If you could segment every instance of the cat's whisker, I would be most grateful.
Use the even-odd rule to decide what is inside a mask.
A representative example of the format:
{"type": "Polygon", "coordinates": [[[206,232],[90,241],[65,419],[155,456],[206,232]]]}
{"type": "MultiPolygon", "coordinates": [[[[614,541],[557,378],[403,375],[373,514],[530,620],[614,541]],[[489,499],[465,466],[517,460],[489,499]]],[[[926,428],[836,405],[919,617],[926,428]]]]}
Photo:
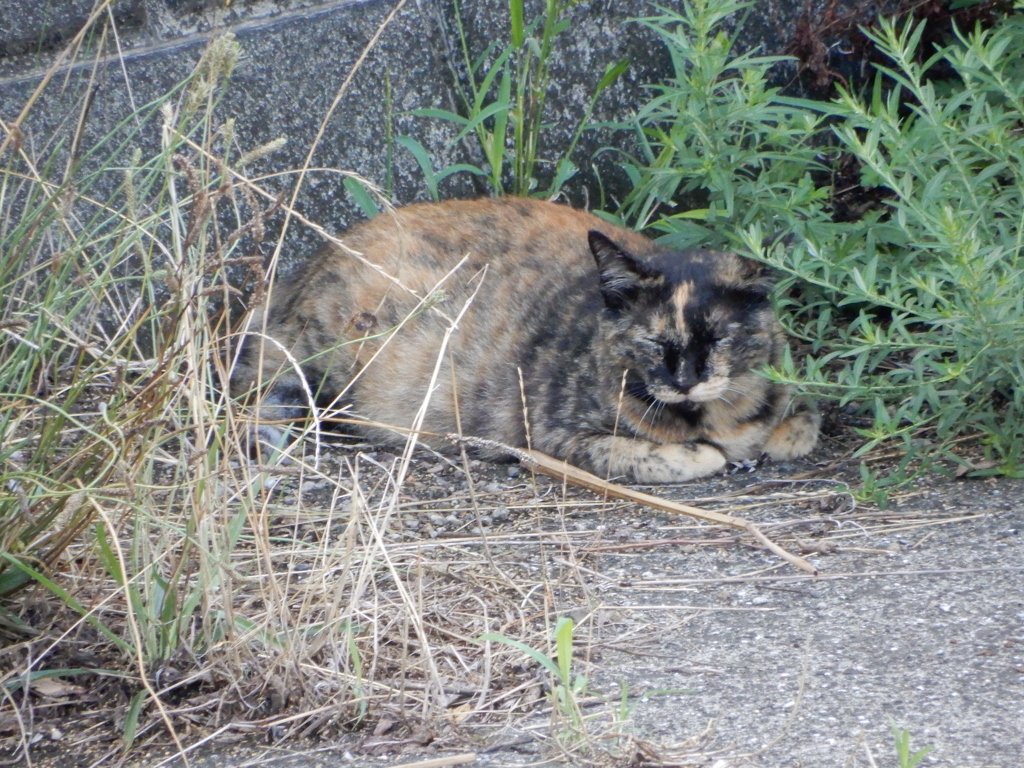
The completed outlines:
{"type": "Polygon", "coordinates": [[[656,411],[654,417],[648,430],[648,435],[653,437],[655,424],[656,420],[660,418],[666,407],[666,405],[664,402],[658,401],[656,411]]]}
{"type": "Polygon", "coordinates": [[[639,426],[644,429],[644,432],[650,437],[653,433],[654,423],[660,415],[663,404],[661,401],[655,400],[649,404],[643,415],[640,417],[639,426]],[[645,425],[645,421],[653,408],[655,411],[654,415],[649,423],[645,425]]]}
{"type": "Polygon", "coordinates": [[[735,405],[735,403],[724,396],[725,393],[733,393],[738,395],[743,398],[753,401],[755,405],[763,405],[766,400],[767,392],[757,392],[746,389],[740,389],[733,387],[726,387],[723,391],[724,394],[715,399],[726,401],[731,405],[735,405]]]}
{"type": "Polygon", "coordinates": [[[716,397],[712,402],[721,403],[728,407],[732,411],[738,411],[736,404],[723,396],[716,397]]]}

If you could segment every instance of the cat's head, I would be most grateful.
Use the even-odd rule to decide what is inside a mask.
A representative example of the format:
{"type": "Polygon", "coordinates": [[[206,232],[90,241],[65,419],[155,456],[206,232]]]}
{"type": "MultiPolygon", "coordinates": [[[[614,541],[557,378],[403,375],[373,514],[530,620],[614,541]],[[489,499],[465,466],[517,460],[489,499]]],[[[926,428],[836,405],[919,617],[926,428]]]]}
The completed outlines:
{"type": "Polygon", "coordinates": [[[588,239],[600,272],[600,290],[605,303],[606,341],[613,362],[626,370],[626,392],[645,400],[655,400],[669,404],[682,403],[699,404],[731,399],[729,393],[741,393],[753,370],[773,361],[778,348],[779,330],[770,301],[771,280],[763,265],[735,254],[697,250],[661,252],[644,259],[631,255],[598,231],[591,231],[588,239]]]}

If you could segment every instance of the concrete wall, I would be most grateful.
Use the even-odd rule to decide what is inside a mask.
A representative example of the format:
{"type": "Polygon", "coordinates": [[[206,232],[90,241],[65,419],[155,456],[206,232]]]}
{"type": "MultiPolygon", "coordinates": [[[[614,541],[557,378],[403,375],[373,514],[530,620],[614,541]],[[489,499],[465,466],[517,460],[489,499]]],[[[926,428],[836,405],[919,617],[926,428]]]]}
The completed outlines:
{"type": "MultiPolygon", "coordinates": [[[[229,30],[235,33],[245,52],[220,113],[237,117],[239,144],[245,150],[284,135],[289,144],[259,168],[263,171],[299,168],[331,100],[365,46],[399,0],[113,0],[109,13],[114,21],[101,36],[99,24],[70,63],[56,75],[21,127],[35,150],[73,126],[85,95],[95,83],[84,146],[108,133],[133,110],[173,87],[190,72],[211,36],[229,30]]],[[[436,156],[439,166],[460,159],[476,160],[471,143],[451,147],[452,130],[447,124],[401,114],[416,107],[454,108],[453,69],[460,63],[452,0],[407,0],[363,65],[326,130],[312,164],[356,171],[381,184],[385,176],[385,78],[389,82],[396,132],[414,135],[436,156]]],[[[590,0],[574,8],[571,27],[559,38],[549,107],[556,129],[546,136],[551,144],[563,147],[607,63],[628,57],[634,64],[601,102],[595,117],[606,120],[627,118],[643,100],[645,84],[657,82],[670,72],[668,57],[649,32],[630,20],[652,10],[645,0],[590,0]]],[[[88,19],[93,0],[0,0],[0,115],[6,122],[16,118],[48,67],[88,19]]],[[[336,174],[311,175],[299,206],[307,216],[334,230],[358,217],[336,174]]],[[[776,52],[788,45],[802,5],[762,0],[753,7],[746,45],[764,42],[776,52]]],[[[472,46],[479,52],[492,40],[507,40],[507,0],[462,0],[463,19],[472,46]]],[[[401,203],[425,198],[416,164],[405,150],[395,150],[395,199],[401,203]]],[[[592,173],[585,173],[569,189],[577,205],[592,202],[600,190],[592,173]]],[[[588,137],[573,159],[584,166],[597,148],[626,139],[607,134],[588,137]]],[[[613,195],[623,191],[610,154],[605,156],[605,190],[613,195]]],[[[466,177],[445,182],[446,196],[474,195],[473,182],[466,177]]],[[[297,229],[295,254],[303,253],[316,238],[297,229]]],[[[154,146],[159,137],[152,129],[129,143],[154,146]]]]}

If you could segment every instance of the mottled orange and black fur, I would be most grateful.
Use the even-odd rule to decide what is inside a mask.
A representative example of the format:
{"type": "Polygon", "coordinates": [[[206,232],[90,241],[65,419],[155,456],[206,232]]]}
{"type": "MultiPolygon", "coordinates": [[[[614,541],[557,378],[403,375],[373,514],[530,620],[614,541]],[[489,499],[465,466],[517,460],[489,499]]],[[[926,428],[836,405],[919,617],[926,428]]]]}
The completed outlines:
{"type": "MultiPolygon", "coordinates": [[[[770,284],[758,263],[725,252],[664,250],[642,236],[570,207],[527,199],[507,198],[416,205],[380,215],[351,229],[342,239],[362,260],[336,246],[327,248],[289,283],[275,288],[266,319],[258,312],[248,327],[255,332],[262,327],[297,359],[318,400],[345,402],[367,422],[409,430],[434,381],[422,430],[439,434],[456,432],[534,448],[600,474],[643,482],[681,482],[720,470],[729,461],[800,456],[811,450],[817,439],[818,418],[810,412],[787,413],[791,394],[756,371],[779,361],[786,344],[769,301],[770,284]],[[444,335],[467,303],[436,372],[444,335]],[[429,298],[440,287],[446,299],[432,305],[429,298]]],[[[294,417],[294,407],[307,401],[299,378],[279,347],[249,338],[231,381],[236,394],[254,390],[258,381],[273,382],[261,402],[261,417],[273,419],[275,405],[294,417]]],[[[405,433],[371,425],[361,431],[380,443],[405,442],[405,433]]]]}

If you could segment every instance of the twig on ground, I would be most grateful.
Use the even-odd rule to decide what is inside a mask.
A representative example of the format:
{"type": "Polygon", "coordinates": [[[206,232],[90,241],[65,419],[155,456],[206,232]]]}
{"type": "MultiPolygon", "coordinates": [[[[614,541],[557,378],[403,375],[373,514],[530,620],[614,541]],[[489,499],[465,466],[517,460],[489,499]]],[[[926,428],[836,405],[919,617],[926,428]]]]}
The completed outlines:
{"type": "Polygon", "coordinates": [[[409,763],[405,763],[393,766],[393,768],[444,768],[447,766],[462,765],[474,762],[478,759],[476,753],[464,753],[462,754],[448,756],[409,763]]]}

